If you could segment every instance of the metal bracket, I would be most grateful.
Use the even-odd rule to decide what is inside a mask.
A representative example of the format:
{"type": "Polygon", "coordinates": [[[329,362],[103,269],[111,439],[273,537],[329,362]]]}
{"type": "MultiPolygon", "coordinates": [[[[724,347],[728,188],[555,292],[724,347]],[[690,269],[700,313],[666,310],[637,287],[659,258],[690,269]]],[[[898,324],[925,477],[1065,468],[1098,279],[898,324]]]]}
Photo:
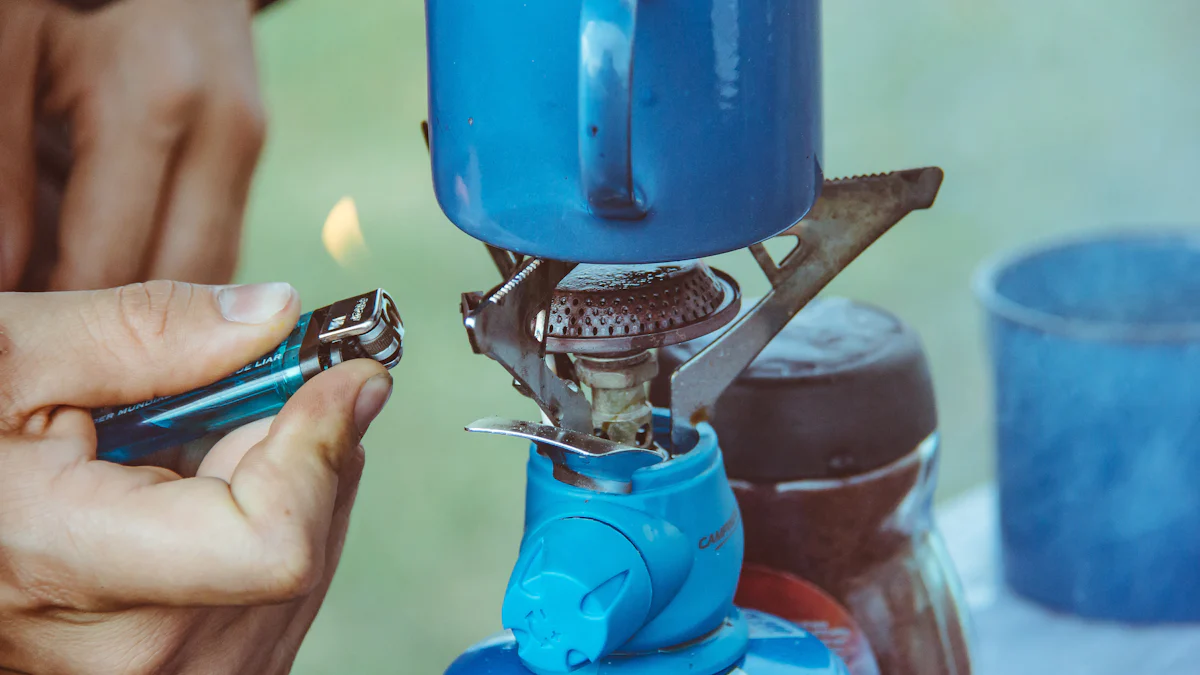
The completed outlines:
{"type": "Polygon", "coordinates": [[[475,350],[497,361],[513,376],[524,392],[533,399],[553,425],[589,434],[593,431],[591,408],[584,394],[574,382],[560,378],[547,363],[544,330],[553,291],[574,264],[543,259],[531,259],[521,264],[517,272],[503,284],[482,296],[468,293],[463,295],[464,323],[475,350]],[[537,335],[530,335],[528,328],[535,321],[537,335]]]}
{"type": "Polygon", "coordinates": [[[761,243],[749,248],[773,287],[752,309],[734,322],[716,339],[677,369],[671,379],[671,434],[673,447],[686,449],[687,440],[694,437],[693,426],[708,419],[710,408],[721,394],[810,300],[871,244],[912,211],[932,207],[944,176],[940,168],[932,167],[826,181],[821,194],[806,218],[778,236],[795,236],[799,242],[777,265],[761,243]]]}
{"type": "Polygon", "coordinates": [[[486,248],[502,278],[508,279],[512,277],[525,259],[525,256],[497,247],[484,243],[486,248]]]}

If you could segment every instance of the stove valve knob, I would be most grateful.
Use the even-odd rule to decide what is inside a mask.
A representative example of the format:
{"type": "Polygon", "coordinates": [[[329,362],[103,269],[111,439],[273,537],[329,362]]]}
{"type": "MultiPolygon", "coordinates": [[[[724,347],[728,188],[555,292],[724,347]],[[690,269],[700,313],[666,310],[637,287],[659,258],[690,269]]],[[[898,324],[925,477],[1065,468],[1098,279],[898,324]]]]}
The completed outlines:
{"type": "Polygon", "coordinates": [[[565,518],[548,522],[527,539],[508,586],[502,610],[503,626],[513,632],[518,644],[518,654],[528,668],[539,675],[567,673],[600,660],[629,640],[647,621],[652,599],[651,580],[645,563],[637,548],[619,531],[601,522],[587,518],[565,518]]]}

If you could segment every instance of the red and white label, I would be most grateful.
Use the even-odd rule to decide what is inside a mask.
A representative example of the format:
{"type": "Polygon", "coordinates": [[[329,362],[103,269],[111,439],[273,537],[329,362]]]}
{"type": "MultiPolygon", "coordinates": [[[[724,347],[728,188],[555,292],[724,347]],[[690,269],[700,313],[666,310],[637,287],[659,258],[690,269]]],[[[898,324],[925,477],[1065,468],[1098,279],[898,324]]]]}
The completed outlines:
{"type": "Polygon", "coordinates": [[[794,576],[764,567],[747,564],[743,569],[736,597],[737,606],[770,614],[798,625],[819,639],[843,660],[852,675],[880,675],[878,664],[866,636],[844,607],[826,593],[812,584],[794,576]]]}

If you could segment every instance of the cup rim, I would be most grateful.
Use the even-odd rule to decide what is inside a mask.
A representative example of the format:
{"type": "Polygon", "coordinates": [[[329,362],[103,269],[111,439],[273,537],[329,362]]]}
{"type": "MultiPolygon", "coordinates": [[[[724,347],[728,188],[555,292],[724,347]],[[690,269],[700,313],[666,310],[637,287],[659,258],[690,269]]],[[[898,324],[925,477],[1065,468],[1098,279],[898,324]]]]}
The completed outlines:
{"type": "Polygon", "coordinates": [[[996,287],[1001,274],[1013,267],[1040,255],[1096,243],[1130,241],[1151,242],[1170,239],[1193,240],[1200,251],[1200,226],[1192,225],[1136,227],[1127,226],[1063,236],[1029,245],[991,256],[982,263],[973,275],[972,288],[977,300],[988,313],[1022,326],[1072,339],[1111,342],[1185,342],[1200,341],[1200,321],[1146,323],[1069,318],[1024,305],[1001,294],[996,287]]]}

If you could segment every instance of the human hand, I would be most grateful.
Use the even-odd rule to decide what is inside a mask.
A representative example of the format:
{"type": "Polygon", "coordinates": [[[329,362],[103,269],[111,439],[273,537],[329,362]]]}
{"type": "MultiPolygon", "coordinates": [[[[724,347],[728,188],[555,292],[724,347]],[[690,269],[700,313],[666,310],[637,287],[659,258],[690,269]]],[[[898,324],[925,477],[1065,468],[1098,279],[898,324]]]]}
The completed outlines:
{"type": "Polygon", "coordinates": [[[53,289],[103,288],[148,278],[166,278],[203,283],[228,283],[236,266],[243,212],[265,131],[252,43],[251,20],[257,5],[253,0],[117,0],[100,11],[79,13],[51,0],[11,0],[0,3],[0,152],[0,290],[13,290],[22,280],[36,233],[37,166],[34,127],[40,120],[62,119],[70,131],[70,173],[62,199],[57,238],[58,256],[47,276],[53,289]]]}
{"type": "Polygon", "coordinates": [[[95,432],[88,409],[179,393],[215,380],[274,348],[294,326],[299,314],[295,293],[285,284],[217,288],[155,281],[108,291],[0,295],[0,672],[115,674],[160,673],[285,674],[323,599],[337,565],[363,464],[360,436],[390,394],[391,376],[373,360],[354,360],[332,368],[307,382],[273,420],[264,420],[233,432],[211,450],[194,477],[184,478],[163,468],[121,466],[95,460],[95,432]]]}

